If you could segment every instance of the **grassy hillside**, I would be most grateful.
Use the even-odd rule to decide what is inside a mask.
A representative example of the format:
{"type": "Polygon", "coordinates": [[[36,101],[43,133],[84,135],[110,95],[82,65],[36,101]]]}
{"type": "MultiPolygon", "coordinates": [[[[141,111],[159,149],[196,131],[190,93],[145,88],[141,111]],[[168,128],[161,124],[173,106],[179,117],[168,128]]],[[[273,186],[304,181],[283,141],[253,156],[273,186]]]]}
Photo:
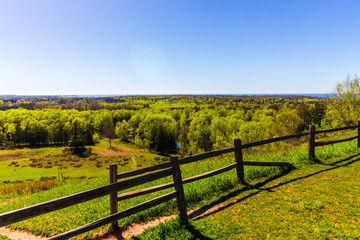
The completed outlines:
{"type": "Polygon", "coordinates": [[[220,195],[207,205],[200,208],[197,212],[201,213],[207,209],[213,209],[209,212],[195,217],[190,221],[190,225],[186,227],[180,226],[177,219],[147,230],[140,236],[132,239],[360,239],[360,233],[360,179],[359,175],[360,163],[360,152],[340,157],[324,160],[319,164],[309,166],[300,170],[295,170],[287,174],[286,173],[251,181],[249,187],[238,186],[226,193],[220,195]]]}
{"type": "MultiPolygon", "coordinates": [[[[75,155],[63,155],[64,147],[26,148],[6,150],[0,151],[0,203],[0,212],[2,213],[21,208],[46,201],[108,184],[109,184],[109,165],[112,163],[118,163],[118,172],[123,172],[153,165],[169,160],[169,158],[149,151],[141,149],[129,144],[117,143],[113,143],[113,148],[110,149],[107,141],[103,140],[91,149],[93,154],[88,157],[78,157],[75,155]]],[[[27,230],[36,234],[49,236],[69,230],[106,216],[109,214],[109,201],[108,197],[103,197],[89,202],[38,217],[12,225],[13,228],[22,229],[27,230]]],[[[97,233],[93,232],[82,236],[84,237],[97,233]]],[[[133,202],[124,205],[126,208],[133,204],[133,202]]]]}
{"type": "MultiPolygon", "coordinates": [[[[7,153],[18,156],[14,165],[10,159],[3,158],[0,162],[7,170],[1,177],[0,213],[6,212],[52,199],[104,185],[108,183],[108,164],[115,162],[119,163],[121,171],[148,166],[167,159],[150,152],[135,148],[131,145],[115,145],[116,149],[122,149],[121,153],[128,154],[113,154],[114,150],[109,150],[106,142],[102,142],[92,149],[96,155],[85,158],[72,158],[68,161],[63,161],[61,172],[54,162],[50,164],[42,160],[36,161],[42,165],[53,165],[52,168],[29,167],[30,158],[53,158],[57,151],[61,152],[59,148],[36,149],[25,149],[11,150],[17,152],[7,153]],[[40,171],[35,180],[29,181],[21,175],[21,171],[40,171]],[[27,189],[21,186],[31,186],[39,181],[43,176],[42,186],[35,186],[27,189]],[[36,156],[30,156],[33,151],[37,151],[36,156]],[[42,175],[48,171],[48,178],[42,175]],[[83,164],[79,167],[75,167],[79,162],[83,164]],[[18,178],[10,178],[17,174],[18,178]],[[8,170],[13,173],[7,175],[8,170]]],[[[39,235],[50,236],[67,231],[104,217],[109,214],[109,197],[104,197],[11,225],[12,228],[24,229],[39,235]]],[[[236,191],[251,191],[249,187],[244,188],[237,180],[235,170],[185,185],[185,192],[188,209],[194,209],[214,203],[227,196],[236,196],[236,191]]],[[[262,154],[249,154],[245,153],[244,160],[267,161],[289,161],[298,169],[304,169],[315,162],[308,160],[306,143],[290,148],[285,148],[285,144],[273,144],[269,148],[280,150],[262,154]]],[[[233,154],[225,155],[181,166],[183,177],[185,178],[222,167],[234,162],[233,154]]],[[[119,221],[120,227],[124,228],[134,222],[141,222],[177,212],[176,201],[172,201],[119,221]]],[[[316,153],[319,162],[325,162],[336,157],[341,157],[347,154],[357,152],[356,141],[318,148],[316,153]]],[[[273,167],[245,167],[245,176],[247,181],[252,181],[264,177],[275,177],[282,172],[282,169],[273,167]]],[[[124,201],[119,204],[119,210],[125,209],[139,203],[163,194],[173,190],[170,189],[124,201]]],[[[78,239],[86,239],[110,230],[108,225],[101,228],[79,236],[78,239]]],[[[172,181],[171,177],[137,187],[129,190],[142,188],[172,181]]]]}

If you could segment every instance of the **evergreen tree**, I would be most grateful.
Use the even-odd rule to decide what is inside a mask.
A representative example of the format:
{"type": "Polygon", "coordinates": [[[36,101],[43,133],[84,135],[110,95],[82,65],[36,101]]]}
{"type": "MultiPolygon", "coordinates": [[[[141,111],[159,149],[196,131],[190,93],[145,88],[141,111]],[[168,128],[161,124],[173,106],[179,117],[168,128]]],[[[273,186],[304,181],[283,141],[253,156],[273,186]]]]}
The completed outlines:
{"type": "Polygon", "coordinates": [[[69,140],[68,145],[75,153],[80,153],[85,151],[85,146],[81,128],[78,119],[74,119],[73,123],[70,130],[70,136],[69,140]]]}

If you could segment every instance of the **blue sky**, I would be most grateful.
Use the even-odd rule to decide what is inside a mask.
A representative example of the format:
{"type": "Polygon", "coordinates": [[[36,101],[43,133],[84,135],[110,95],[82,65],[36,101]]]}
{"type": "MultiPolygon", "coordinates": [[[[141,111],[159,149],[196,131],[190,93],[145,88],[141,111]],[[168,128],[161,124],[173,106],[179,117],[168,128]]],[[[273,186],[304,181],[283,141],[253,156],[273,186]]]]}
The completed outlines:
{"type": "Polygon", "coordinates": [[[329,93],[337,82],[343,81],[347,75],[358,74],[360,65],[360,1],[342,1],[292,0],[284,1],[236,0],[201,1],[197,0],[66,0],[22,0],[0,0],[0,94],[43,94],[47,95],[66,94],[172,94],[177,93],[200,94],[293,93],[329,93]]]}

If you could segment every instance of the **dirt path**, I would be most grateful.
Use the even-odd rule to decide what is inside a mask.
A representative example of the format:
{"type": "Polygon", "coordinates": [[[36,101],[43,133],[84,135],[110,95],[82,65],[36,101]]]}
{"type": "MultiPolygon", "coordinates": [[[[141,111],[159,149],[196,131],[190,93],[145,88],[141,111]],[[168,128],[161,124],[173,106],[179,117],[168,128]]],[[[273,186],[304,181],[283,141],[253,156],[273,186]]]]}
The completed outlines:
{"type": "MultiPolygon", "coordinates": [[[[92,240],[118,240],[131,238],[132,236],[136,236],[141,234],[145,229],[149,227],[153,227],[161,223],[163,223],[177,217],[178,215],[174,214],[176,215],[167,216],[145,223],[135,223],[131,225],[126,229],[122,231],[118,231],[110,233],[108,233],[94,239],[92,240]]],[[[221,205],[217,206],[207,207],[203,207],[195,210],[189,211],[188,214],[189,219],[195,219],[202,216],[203,215],[208,214],[214,211],[215,211],[221,207],[221,205]]]]}
{"type": "Polygon", "coordinates": [[[131,168],[136,169],[137,167],[137,163],[135,159],[135,157],[130,158],[132,159],[133,163],[133,167],[131,168]]]}
{"type": "Polygon", "coordinates": [[[12,230],[7,228],[1,227],[0,228],[0,235],[3,235],[8,237],[13,240],[41,240],[46,239],[43,237],[34,235],[30,233],[24,231],[16,230],[12,230]]]}
{"type": "Polygon", "coordinates": [[[170,215],[172,216],[167,216],[145,223],[135,223],[131,225],[126,229],[122,231],[120,230],[113,232],[107,233],[91,240],[119,240],[131,238],[132,236],[136,236],[141,234],[145,229],[149,227],[153,227],[159,224],[174,218],[177,216],[175,215],[170,215]]]}
{"type": "Polygon", "coordinates": [[[113,148],[111,149],[107,149],[99,150],[98,153],[101,156],[115,156],[126,155],[135,154],[134,152],[128,149],[124,148],[113,148]]]}
{"type": "MultiPolygon", "coordinates": [[[[170,216],[165,216],[161,218],[145,223],[135,223],[131,225],[126,229],[122,231],[117,231],[105,234],[101,236],[95,238],[92,240],[114,240],[127,239],[141,234],[145,229],[149,227],[153,227],[161,223],[163,223],[178,216],[176,215],[172,215],[170,216]]],[[[7,229],[9,228],[0,227],[0,234],[8,237],[13,240],[41,240],[46,239],[45,237],[37,236],[25,231],[15,230],[7,229]]],[[[212,212],[217,210],[220,206],[215,206],[213,207],[205,208],[201,208],[191,211],[190,210],[188,215],[189,219],[193,219],[212,212]]]]}

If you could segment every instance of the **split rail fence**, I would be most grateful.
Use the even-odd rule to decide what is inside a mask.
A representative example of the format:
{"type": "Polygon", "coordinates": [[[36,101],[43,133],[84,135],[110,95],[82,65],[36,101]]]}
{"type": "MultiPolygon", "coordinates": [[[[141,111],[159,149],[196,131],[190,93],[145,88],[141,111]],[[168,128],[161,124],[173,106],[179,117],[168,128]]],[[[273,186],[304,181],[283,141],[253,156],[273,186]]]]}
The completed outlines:
{"type": "Polygon", "coordinates": [[[185,225],[188,221],[184,190],[183,185],[229,171],[235,168],[239,179],[243,183],[245,183],[244,174],[244,166],[270,166],[291,167],[290,162],[273,162],[243,161],[243,155],[242,150],[249,148],[305,136],[309,135],[309,158],[315,158],[315,147],[358,139],[357,146],[360,147],[360,120],[357,125],[353,126],[317,131],[315,131],[315,126],[310,126],[309,132],[307,132],[274,138],[251,143],[242,144],[240,139],[234,139],[234,147],[227,148],[185,157],[181,159],[177,157],[172,157],[170,162],[163,163],[149,167],[122,173],[117,173],[117,164],[110,164],[110,184],[105,186],[78,193],[31,206],[9,212],[0,214],[0,227],[51,212],[87,201],[108,195],[110,195],[110,215],[104,218],[64,233],[48,238],[52,240],[57,239],[67,239],[99,227],[111,223],[115,228],[117,225],[117,220],[130,216],[138,212],[143,211],[170,200],[176,198],[181,222],[185,225]],[[225,154],[234,152],[235,162],[229,165],[209,172],[183,179],[181,175],[180,165],[186,164],[209,158],[225,154]],[[168,188],[174,188],[174,191],[129,208],[118,213],[118,202],[127,199],[143,195],[162,190],[168,188]],[[315,135],[325,133],[348,130],[358,129],[357,135],[348,138],[326,141],[321,141],[315,142],[315,135]],[[173,175],[173,182],[124,193],[118,195],[117,192],[169,176],[173,175]],[[117,181],[123,178],[129,178],[122,181],[117,181]],[[138,175],[142,175],[134,178],[130,178],[138,175]]]}

